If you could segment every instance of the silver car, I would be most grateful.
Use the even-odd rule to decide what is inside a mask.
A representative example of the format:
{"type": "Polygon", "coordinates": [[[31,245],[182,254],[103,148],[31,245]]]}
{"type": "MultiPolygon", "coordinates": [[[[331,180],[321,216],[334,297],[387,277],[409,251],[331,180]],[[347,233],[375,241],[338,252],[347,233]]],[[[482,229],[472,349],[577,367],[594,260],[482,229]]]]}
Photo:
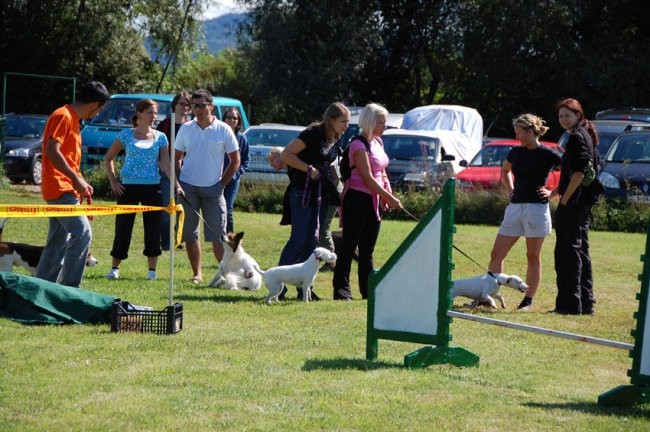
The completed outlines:
{"type": "Polygon", "coordinates": [[[285,147],[305,129],[305,126],[290,125],[274,123],[263,123],[265,124],[256,125],[249,127],[244,133],[248,141],[250,159],[248,169],[241,178],[243,182],[250,183],[264,183],[287,184],[289,181],[286,170],[276,171],[269,165],[267,156],[270,150],[274,147],[285,147]]]}

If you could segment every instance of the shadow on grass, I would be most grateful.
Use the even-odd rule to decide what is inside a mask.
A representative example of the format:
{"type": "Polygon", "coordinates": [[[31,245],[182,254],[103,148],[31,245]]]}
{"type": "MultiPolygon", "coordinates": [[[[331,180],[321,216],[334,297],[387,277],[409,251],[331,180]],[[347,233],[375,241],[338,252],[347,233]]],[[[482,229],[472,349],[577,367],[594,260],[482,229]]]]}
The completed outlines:
{"type": "Polygon", "coordinates": [[[392,368],[404,368],[403,364],[380,362],[370,361],[362,359],[352,359],[339,358],[335,359],[310,360],[306,361],[302,369],[306,371],[319,370],[347,370],[354,369],[363,371],[392,368]]]}
{"type": "Polygon", "coordinates": [[[547,410],[565,410],[582,412],[592,414],[600,414],[610,416],[631,417],[650,418],[650,404],[637,405],[629,407],[609,407],[605,408],[598,405],[597,400],[592,403],[588,402],[546,403],[531,402],[522,404],[525,406],[532,408],[539,408],[547,410]]]}
{"type": "Polygon", "coordinates": [[[235,295],[219,294],[211,295],[200,293],[201,294],[193,295],[184,294],[182,295],[175,295],[174,298],[177,301],[210,301],[217,302],[230,303],[251,302],[263,304],[264,303],[263,298],[235,295]]]}

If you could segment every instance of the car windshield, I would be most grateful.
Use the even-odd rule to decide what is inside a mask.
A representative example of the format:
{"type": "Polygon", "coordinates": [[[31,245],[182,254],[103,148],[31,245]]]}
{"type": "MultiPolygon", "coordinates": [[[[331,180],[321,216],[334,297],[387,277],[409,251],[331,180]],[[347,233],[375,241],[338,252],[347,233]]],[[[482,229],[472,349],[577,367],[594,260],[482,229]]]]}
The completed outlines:
{"type": "Polygon", "coordinates": [[[471,161],[468,166],[496,166],[501,167],[506,159],[510,150],[511,150],[512,146],[505,146],[487,145],[481,149],[471,161]]]}
{"type": "Polygon", "coordinates": [[[394,159],[410,160],[415,159],[435,159],[439,151],[440,144],[438,138],[410,136],[384,135],[382,139],[385,151],[389,158],[394,159]]]}
{"type": "Polygon", "coordinates": [[[20,116],[6,116],[5,134],[7,137],[28,138],[40,138],[43,132],[47,118],[28,117],[20,116]]]}
{"type": "Polygon", "coordinates": [[[606,162],[631,163],[650,163],[650,134],[641,135],[620,136],[618,140],[614,142],[606,157],[606,162]]]}
{"type": "MultiPolygon", "coordinates": [[[[131,117],[135,114],[139,99],[111,99],[106,107],[102,109],[96,117],[90,121],[90,124],[97,126],[105,125],[108,126],[117,126],[132,127],[131,117]]],[[[154,123],[154,127],[171,113],[171,102],[157,101],[158,105],[158,115],[154,123]]]]}
{"type": "Polygon", "coordinates": [[[285,147],[302,132],[298,130],[274,129],[255,128],[247,130],[245,134],[248,142],[249,146],[278,146],[285,147]]]}

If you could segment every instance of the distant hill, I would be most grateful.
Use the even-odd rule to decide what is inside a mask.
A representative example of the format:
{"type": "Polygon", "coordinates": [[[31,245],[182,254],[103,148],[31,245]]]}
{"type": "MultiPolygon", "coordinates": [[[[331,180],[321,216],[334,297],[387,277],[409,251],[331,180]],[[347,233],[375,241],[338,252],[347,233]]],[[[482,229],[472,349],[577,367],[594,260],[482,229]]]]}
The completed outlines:
{"type": "Polygon", "coordinates": [[[248,15],[244,13],[229,13],[216,18],[204,21],[204,33],[209,52],[216,53],[223,49],[236,46],[236,35],[237,27],[248,19],[248,15]]]}

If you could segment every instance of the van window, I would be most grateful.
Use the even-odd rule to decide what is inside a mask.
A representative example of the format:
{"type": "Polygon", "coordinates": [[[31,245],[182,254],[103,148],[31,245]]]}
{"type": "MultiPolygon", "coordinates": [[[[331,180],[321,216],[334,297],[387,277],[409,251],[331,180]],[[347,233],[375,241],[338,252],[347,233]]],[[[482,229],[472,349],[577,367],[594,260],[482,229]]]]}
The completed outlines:
{"type": "MultiPolygon", "coordinates": [[[[93,119],[88,123],[97,126],[123,126],[132,127],[131,117],[135,114],[139,99],[121,99],[118,98],[109,100],[108,105],[93,119]]],[[[161,121],[171,114],[171,102],[157,100],[158,108],[158,114],[155,122],[154,127],[161,121]]]]}

